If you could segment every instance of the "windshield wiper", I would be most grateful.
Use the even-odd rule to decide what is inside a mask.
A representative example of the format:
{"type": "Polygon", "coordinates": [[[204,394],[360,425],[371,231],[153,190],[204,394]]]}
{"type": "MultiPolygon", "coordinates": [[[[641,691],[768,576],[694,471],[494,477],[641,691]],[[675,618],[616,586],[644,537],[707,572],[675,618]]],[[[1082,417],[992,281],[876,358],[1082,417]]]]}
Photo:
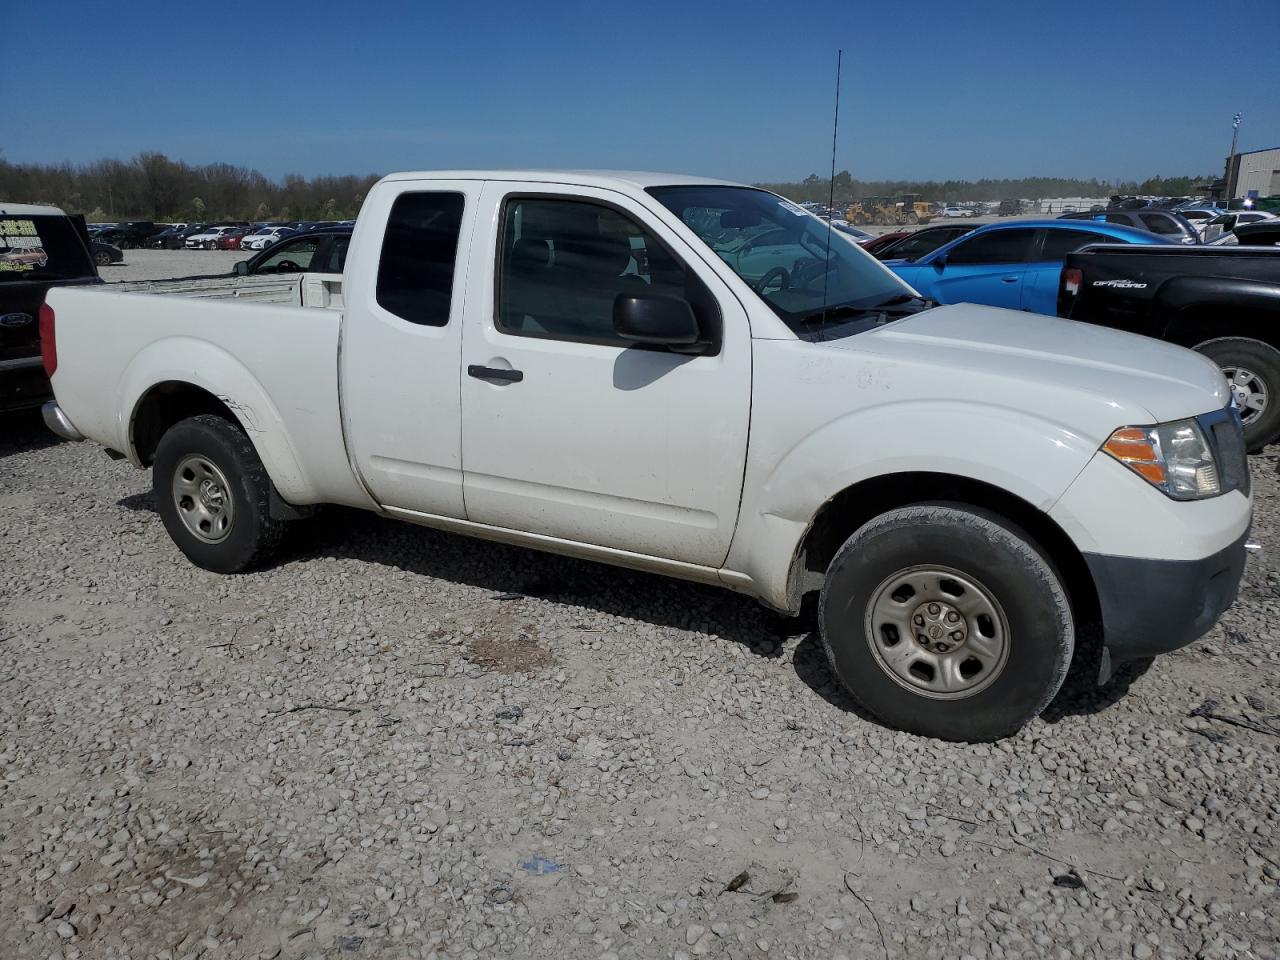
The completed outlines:
{"type": "Polygon", "coordinates": [[[916,312],[915,310],[891,310],[887,308],[900,307],[919,301],[926,309],[930,303],[927,299],[907,294],[897,294],[877,304],[863,307],[855,306],[848,304],[831,306],[802,316],[796,322],[805,325],[874,314],[895,315],[916,312]]]}

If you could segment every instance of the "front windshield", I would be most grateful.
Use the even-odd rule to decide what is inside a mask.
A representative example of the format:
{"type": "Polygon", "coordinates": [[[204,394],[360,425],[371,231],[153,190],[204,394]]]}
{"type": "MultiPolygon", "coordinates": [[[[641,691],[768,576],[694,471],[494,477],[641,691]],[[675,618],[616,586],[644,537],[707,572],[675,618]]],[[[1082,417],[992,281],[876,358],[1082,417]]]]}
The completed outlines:
{"type": "Polygon", "coordinates": [[[795,204],[762,190],[746,187],[689,185],[650,188],[648,192],[683,221],[725,263],[759,294],[778,316],[795,329],[835,310],[868,309],[914,297],[909,288],[849,238],[795,204]]]}

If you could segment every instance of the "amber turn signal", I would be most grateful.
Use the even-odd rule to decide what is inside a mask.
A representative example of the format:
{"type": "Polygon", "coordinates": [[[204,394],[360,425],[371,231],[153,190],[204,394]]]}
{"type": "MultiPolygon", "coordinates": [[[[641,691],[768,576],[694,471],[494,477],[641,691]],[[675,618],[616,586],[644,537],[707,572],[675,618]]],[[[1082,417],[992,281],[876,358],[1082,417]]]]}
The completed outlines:
{"type": "Polygon", "coordinates": [[[1136,427],[1125,427],[1115,431],[1102,447],[1106,452],[1152,483],[1158,486],[1165,484],[1167,480],[1166,468],[1156,444],[1156,440],[1147,429],[1136,427]]]}

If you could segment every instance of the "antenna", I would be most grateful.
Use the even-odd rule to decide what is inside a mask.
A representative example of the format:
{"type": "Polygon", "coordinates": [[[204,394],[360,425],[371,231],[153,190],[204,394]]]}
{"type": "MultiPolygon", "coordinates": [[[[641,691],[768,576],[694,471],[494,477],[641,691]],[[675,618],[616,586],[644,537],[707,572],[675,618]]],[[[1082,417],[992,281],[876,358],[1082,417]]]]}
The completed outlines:
{"type": "Polygon", "coordinates": [[[831,169],[829,185],[828,224],[823,280],[823,304],[819,330],[819,339],[825,339],[825,325],[828,306],[828,290],[830,271],[830,260],[834,195],[834,180],[836,169],[836,155],[839,113],[840,82],[842,63],[842,49],[838,49],[835,94],[835,104],[833,126],[831,169]]]}

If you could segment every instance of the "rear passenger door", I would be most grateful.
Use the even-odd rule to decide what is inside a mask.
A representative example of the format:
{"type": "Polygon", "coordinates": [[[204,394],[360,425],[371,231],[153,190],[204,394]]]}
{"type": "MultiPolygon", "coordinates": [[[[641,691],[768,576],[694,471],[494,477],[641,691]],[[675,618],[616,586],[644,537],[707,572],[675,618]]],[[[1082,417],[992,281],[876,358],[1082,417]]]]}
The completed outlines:
{"type": "Polygon", "coordinates": [[[750,336],[745,310],[719,277],[680,236],[632,198],[602,188],[489,182],[481,209],[498,212],[477,224],[462,358],[463,458],[468,519],[496,527],[703,566],[720,567],[729,549],[741,494],[750,406],[750,336]],[[614,301],[624,294],[665,296],[689,301],[709,346],[695,355],[624,342],[612,332],[614,301]]]}
{"type": "MultiPolygon", "coordinates": [[[[342,410],[349,455],[368,490],[382,506],[456,519],[465,518],[462,490],[459,369],[465,270],[459,270],[459,250],[467,250],[481,181],[432,181],[430,186],[407,184],[402,192],[387,190],[373,193],[361,214],[366,239],[352,247],[351,267],[344,278],[345,320],[340,352],[342,410]]],[[[337,265],[338,247],[330,236],[326,245],[337,265]]]]}
{"type": "Polygon", "coordinates": [[[1043,236],[1037,243],[1032,262],[1028,263],[1022,286],[1021,309],[1049,315],[1057,315],[1057,297],[1063,262],[1067,254],[1089,244],[1122,242],[1102,234],[1082,229],[1067,229],[1047,228],[1041,231],[1043,236]]]}

